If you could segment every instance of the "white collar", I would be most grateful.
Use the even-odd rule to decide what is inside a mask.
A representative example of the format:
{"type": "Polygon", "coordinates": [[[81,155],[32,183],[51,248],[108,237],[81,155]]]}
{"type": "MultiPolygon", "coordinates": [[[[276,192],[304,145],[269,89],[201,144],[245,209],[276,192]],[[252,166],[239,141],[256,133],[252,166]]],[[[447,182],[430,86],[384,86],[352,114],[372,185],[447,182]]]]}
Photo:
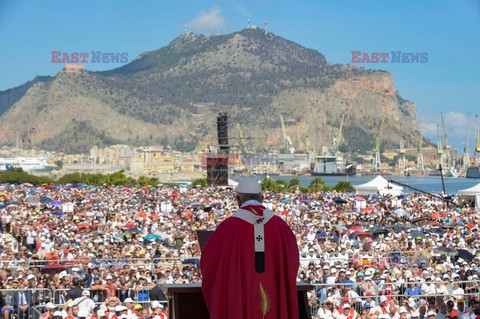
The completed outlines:
{"type": "Polygon", "coordinates": [[[245,202],[240,206],[243,207],[251,205],[262,205],[261,203],[255,200],[249,200],[245,202]]]}

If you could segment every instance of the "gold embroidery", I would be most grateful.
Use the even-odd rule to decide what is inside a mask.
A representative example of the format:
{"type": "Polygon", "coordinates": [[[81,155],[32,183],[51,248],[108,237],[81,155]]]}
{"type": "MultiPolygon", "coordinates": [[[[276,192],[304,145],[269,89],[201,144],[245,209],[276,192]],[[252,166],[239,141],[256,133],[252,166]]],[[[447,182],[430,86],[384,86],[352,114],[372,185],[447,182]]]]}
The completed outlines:
{"type": "Polygon", "coordinates": [[[258,214],[257,212],[254,208],[250,208],[250,211],[255,215],[259,216],[259,212],[258,214]]]}
{"type": "Polygon", "coordinates": [[[261,309],[263,314],[263,318],[265,318],[265,316],[268,312],[270,309],[270,301],[268,295],[261,282],[260,281],[259,287],[261,298],[261,309]]]}

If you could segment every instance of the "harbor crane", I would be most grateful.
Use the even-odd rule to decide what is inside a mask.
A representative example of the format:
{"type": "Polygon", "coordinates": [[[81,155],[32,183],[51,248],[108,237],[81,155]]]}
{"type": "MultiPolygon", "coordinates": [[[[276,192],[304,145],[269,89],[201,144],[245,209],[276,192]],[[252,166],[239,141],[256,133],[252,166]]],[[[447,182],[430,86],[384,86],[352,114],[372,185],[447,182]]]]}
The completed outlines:
{"type": "Polygon", "coordinates": [[[305,145],[300,138],[300,134],[298,126],[297,125],[297,130],[296,128],[297,134],[297,150],[301,152],[302,150],[306,150],[306,143],[305,141],[305,145]]]}
{"type": "Polygon", "coordinates": [[[331,155],[337,155],[339,146],[341,141],[343,126],[344,125],[345,111],[342,115],[338,133],[336,137],[334,135],[332,142],[332,146],[330,151],[331,153],[331,155]]]}
{"type": "Polygon", "coordinates": [[[373,162],[373,171],[376,172],[380,172],[381,170],[381,158],[380,154],[381,138],[383,133],[384,119],[382,119],[380,126],[379,133],[376,138],[376,144],[374,157],[373,162]]]}
{"type": "Polygon", "coordinates": [[[467,168],[470,166],[469,147],[468,148],[469,132],[470,114],[469,112],[467,118],[466,134],[466,138],[464,146],[463,168],[463,169],[466,173],[467,168]]]}
{"type": "Polygon", "coordinates": [[[293,147],[292,142],[290,138],[286,133],[283,116],[281,114],[280,116],[281,122],[284,138],[284,139],[286,150],[288,153],[292,154],[295,152],[295,148],[293,147]]]}
{"type": "Polygon", "coordinates": [[[448,142],[448,138],[445,123],[443,112],[441,112],[441,119],[444,143],[443,147],[444,153],[443,151],[443,156],[442,167],[446,169],[448,169],[452,166],[451,149],[451,148],[448,142]]]}
{"type": "Polygon", "coordinates": [[[406,162],[405,153],[406,153],[404,145],[404,140],[402,139],[400,140],[399,157],[398,162],[399,170],[401,171],[405,171],[406,169],[406,162]]]}
{"type": "Polygon", "coordinates": [[[422,112],[422,120],[420,128],[420,133],[419,140],[417,148],[417,155],[416,166],[417,172],[424,173],[425,168],[424,167],[424,162],[422,150],[423,142],[424,119],[424,112],[422,112]]]}
{"type": "MultiPolygon", "coordinates": [[[[478,115],[476,115],[475,124],[475,144],[474,153],[476,161],[477,161],[477,159],[480,154],[480,129],[479,124],[478,115]]],[[[478,162],[477,163],[478,165],[478,162]]]]}
{"type": "Polygon", "coordinates": [[[445,168],[445,162],[444,164],[445,158],[444,153],[444,149],[442,146],[442,141],[440,135],[440,128],[438,123],[437,126],[437,170],[439,170],[441,166],[444,170],[445,168]]]}
{"type": "Polygon", "coordinates": [[[240,140],[241,140],[243,151],[246,153],[251,153],[251,151],[246,142],[245,139],[243,131],[239,123],[237,123],[237,128],[240,140]]]}

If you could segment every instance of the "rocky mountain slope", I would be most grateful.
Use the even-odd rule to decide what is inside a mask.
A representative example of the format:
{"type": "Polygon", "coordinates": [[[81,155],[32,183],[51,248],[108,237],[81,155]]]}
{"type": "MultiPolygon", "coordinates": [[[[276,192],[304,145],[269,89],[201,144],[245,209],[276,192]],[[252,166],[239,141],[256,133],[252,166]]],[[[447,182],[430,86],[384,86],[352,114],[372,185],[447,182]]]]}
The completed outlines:
{"type": "Polygon", "coordinates": [[[241,145],[236,123],[240,124],[250,149],[260,152],[284,147],[280,116],[284,116],[287,132],[298,149],[328,147],[338,130],[341,116],[345,112],[345,118],[342,151],[363,152],[371,151],[382,119],[385,119],[383,148],[396,148],[402,137],[407,147],[414,145],[418,140],[417,124],[414,104],[401,98],[389,73],[369,70],[350,65],[330,65],[322,54],[270,33],[266,34],[261,30],[246,29],[232,34],[217,36],[184,34],[159,50],[144,53],[123,67],[104,72],[72,71],[63,70],[54,77],[37,78],[19,87],[0,92],[0,144],[14,144],[17,132],[26,145],[67,152],[84,152],[94,145],[102,146],[120,143],[134,145],[169,145],[182,151],[215,143],[216,115],[219,111],[227,111],[231,119],[230,132],[232,144],[241,145]]]}

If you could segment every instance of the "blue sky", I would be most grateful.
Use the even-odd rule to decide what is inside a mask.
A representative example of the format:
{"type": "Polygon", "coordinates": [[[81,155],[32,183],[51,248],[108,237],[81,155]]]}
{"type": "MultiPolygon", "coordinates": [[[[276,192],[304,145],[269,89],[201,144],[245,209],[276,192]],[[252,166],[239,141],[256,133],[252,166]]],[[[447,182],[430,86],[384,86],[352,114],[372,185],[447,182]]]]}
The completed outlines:
{"type": "MultiPolygon", "coordinates": [[[[436,141],[436,127],[441,111],[445,113],[450,143],[463,150],[467,112],[480,115],[480,4],[479,0],[371,1],[315,0],[279,1],[261,0],[239,1],[200,1],[120,0],[114,1],[88,0],[80,1],[58,0],[41,1],[33,0],[0,0],[0,91],[17,86],[39,75],[55,75],[64,65],[51,63],[51,51],[74,52],[126,52],[130,61],[143,51],[154,50],[166,45],[182,33],[186,23],[189,31],[212,34],[233,32],[245,28],[250,17],[251,24],[262,27],[267,20],[271,32],[324,54],[330,63],[351,63],[352,57],[351,51],[380,52],[428,53],[428,63],[397,63],[373,64],[357,64],[365,67],[386,70],[392,73],[396,85],[402,97],[416,103],[418,116],[425,112],[426,136],[436,141]]],[[[86,68],[92,70],[104,70],[120,66],[120,64],[97,64],[87,63],[86,68]]],[[[470,149],[473,148],[473,121],[470,121],[470,149]]]]}

